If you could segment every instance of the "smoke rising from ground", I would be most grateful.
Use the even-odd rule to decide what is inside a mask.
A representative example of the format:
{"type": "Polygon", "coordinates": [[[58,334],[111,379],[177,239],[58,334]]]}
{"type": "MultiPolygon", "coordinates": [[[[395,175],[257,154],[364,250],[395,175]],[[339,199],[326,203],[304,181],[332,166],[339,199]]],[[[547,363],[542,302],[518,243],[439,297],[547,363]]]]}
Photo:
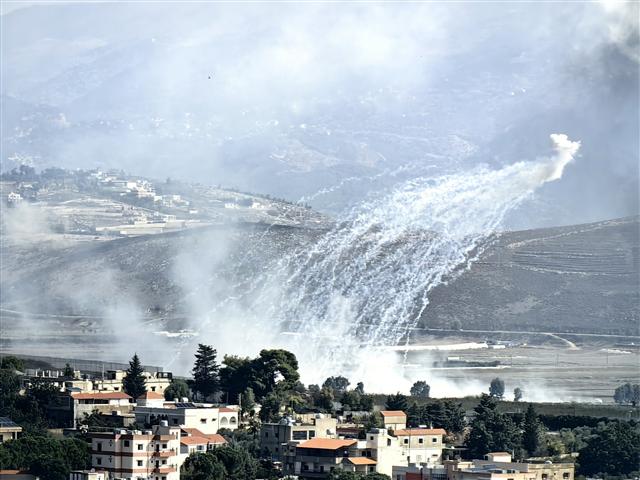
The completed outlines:
{"type": "Polygon", "coordinates": [[[480,166],[469,173],[439,177],[421,177],[404,182],[359,204],[337,220],[336,226],[310,246],[295,252],[270,266],[252,282],[242,295],[224,300],[196,321],[202,340],[209,338],[209,332],[231,324],[236,332],[229,345],[223,336],[214,335],[221,350],[258,349],[266,340],[291,348],[299,357],[305,380],[317,382],[337,373],[364,380],[373,388],[389,388],[389,378],[396,378],[404,384],[410,380],[401,378],[396,353],[382,354],[378,348],[408,341],[408,335],[429,304],[429,293],[435,287],[453,279],[477,259],[492,236],[499,232],[506,214],[521,205],[543,184],[560,179],[566,166],[574,159],[581,145],[562,134],[552,134],[554,155],[532,161],[522,161],[498,170],[480,166]]]}

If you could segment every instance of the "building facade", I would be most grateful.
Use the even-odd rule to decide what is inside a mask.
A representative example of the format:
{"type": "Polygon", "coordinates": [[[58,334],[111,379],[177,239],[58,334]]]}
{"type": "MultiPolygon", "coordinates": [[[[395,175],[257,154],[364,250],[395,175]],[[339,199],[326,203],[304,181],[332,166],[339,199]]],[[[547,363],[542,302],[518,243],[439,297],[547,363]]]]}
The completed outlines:
{"type": "Polygon", "coordinates": [[[286,417],[277,423],[265,423],[261,424],[260,438],[261,454],[269,457],[275,461],[283,461],[286,452],[290,443],[297,444],[315,438],[335,438],[337,429],[337,419],[321,414],[315,414],[312,416],[300,417],[295,420],[286,417]]]}
{"type": "Polygon", "coordinates": [[[179,480],[180,452],[180,427],[169,427],[165,421],[159,425],[155,425],[151,430],[145,431],[119,430],[113,433],[90,433],[92,462],[92,467],[97,470],[105,470],[114,478],[137,480],[179,480]]]}
{"type": "Polygon", "coordinates": [[[215,434],[222,428],[233,430],[238,429],[238,409],[226,407],[217,407],[210,404],[187,402],[163,402],[161,406],[153,404],[137,405],[134,410],[136,422],[142,424],[153,424],[165,419],[170,426],[191,428],[195,428],[206,434],[215,434]]]}

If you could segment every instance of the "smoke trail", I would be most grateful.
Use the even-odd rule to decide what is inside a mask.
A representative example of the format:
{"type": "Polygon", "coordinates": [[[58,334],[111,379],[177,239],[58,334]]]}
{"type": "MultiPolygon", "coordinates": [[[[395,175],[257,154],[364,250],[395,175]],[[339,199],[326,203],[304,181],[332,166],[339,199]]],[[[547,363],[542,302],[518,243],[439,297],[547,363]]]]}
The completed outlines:
{"type": "Polygon", "coordinates": [[[529,162],[519,162],[499,170],[476,168],[472,172],[435,178],[421,177],[402,183],[382,197],[367,201],[354,208],[309,250],[297,252],[286,258],[264,278],[258,279],[259,289],[252,306],[255,318],[272,326],[279,325],[290,333],[290,347],[299,355],[306,375],[316,380],[338,372],[346,373],[362,367],[362,361],[375,346],[398,344],[416,324],[429,303],[429,291],[454,277],[466,268],[481,254],[488,239],[497,232],[506,213],[516,207],[543,184],[561,178],[564,169],[578,151],[580,143],[570,141],[566,135],[555,134],[551,136],[556,155],[529,162]],[[263,288],[268,283],[279,288],[263,288]]]}

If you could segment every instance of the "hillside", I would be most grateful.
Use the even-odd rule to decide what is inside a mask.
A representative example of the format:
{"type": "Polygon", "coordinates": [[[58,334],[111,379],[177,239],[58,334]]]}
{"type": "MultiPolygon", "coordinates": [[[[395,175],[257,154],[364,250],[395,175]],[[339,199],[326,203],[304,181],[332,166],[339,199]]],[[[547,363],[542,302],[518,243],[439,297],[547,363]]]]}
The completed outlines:
{"type": "MultiPolygon", "coordinates": [[[[189,326],[186,319],[210,310],[222,299],[238,294],[254,276],[294,247],[301,247],[321,234],[321,229],[301,226],[233,223],[160,234],[102,241],[25,243],[4,241],[2,245],[2,298],[3,318],[10,319],[29,311],[24,317],[39,319],[38,313],[48,316],[58,314],[82,317],[95,329],[100,329],[100,319],[132,311],[173,331],[189,326]]],[[[432,293],[431,302],[422,319],[422,326],[434,329],[492,330],[640,335],[637,306],[639,302],[639,254],[638,217],[582,225],[505,233],[499,237],[472,268],[432,293]]]]}

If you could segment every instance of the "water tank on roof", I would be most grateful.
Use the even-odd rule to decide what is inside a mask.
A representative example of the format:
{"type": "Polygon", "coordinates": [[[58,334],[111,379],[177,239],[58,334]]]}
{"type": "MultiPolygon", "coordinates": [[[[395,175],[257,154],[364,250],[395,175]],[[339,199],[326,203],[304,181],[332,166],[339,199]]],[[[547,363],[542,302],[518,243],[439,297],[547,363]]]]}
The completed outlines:
{"type": "Polygon", "coordinates": [[[160,426],[164,427],[168,427],[168,421],[166,420],[161,420],[160,422],[160,426]]]}

